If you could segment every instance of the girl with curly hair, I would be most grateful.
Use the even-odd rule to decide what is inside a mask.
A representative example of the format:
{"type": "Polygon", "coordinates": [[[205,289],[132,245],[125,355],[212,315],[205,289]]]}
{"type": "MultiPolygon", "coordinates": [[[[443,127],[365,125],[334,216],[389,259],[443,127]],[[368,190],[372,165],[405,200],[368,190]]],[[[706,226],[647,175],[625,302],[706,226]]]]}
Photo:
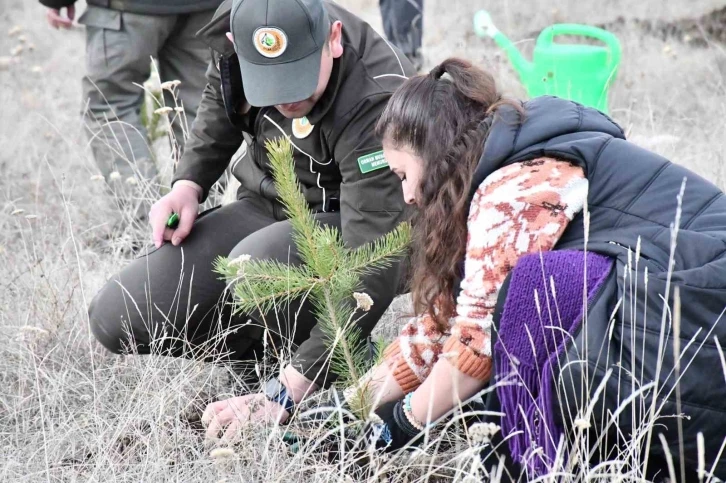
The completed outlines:
{"type": "MultiPolygon", "coordinates": [[[[606,441],[608,449],[627,444],[644,422],[662,415],[687,414],[687,419],[663,418],[656,423],[672,449],[680,440],[683,449],[675,461],[693,470],[698,460],[697,432],[706,436],[706,467],[716,460],[722,437],[717,426],[701,422],[726,420],[726,385],[722,379],[707,377],[709,367],[719,367],[719,355],[712,338],[726,336],[726,329],[717,322],[726,305],[726,199],[716,186],[686,169],[628,142],[621,128],[604,113],[564,99],[546,96],[523,102],[502,98],[491,75],[463,60],[451,58],[427,73],[410,79],[394,93],[377,126],[389,167],[400,177],[406,202],[418,207],[414,228],[411,289],[415,313],[385,352],[383,360],[360,383],[375,391],[385,447],[392,450],[416,443],[428,427],[492,384],[491,395],[504,416],[497,421],[511,456],[531,477],[555,470],[558,448],[564,440],[585,434],[606,441]],[[675,333],[660,315],[672,310],[676,291],[691,306],[681,312],[679,333],[675,333]],[[673,377],[676,360],[691,366],[688,377],[673,377]],[[626,398],[641,389],[637,404],[626,398]],[[675,388],[679,383],[680,403],[676,405],[675,388]]],[[[665,454],[653,436],[643,464],[665,454]]],[[[607,451],[594,451],[588,464],[607,457],[607,451]]],[[[723,475],[725,462],[714,462],[715,474],[723,475]]]]}

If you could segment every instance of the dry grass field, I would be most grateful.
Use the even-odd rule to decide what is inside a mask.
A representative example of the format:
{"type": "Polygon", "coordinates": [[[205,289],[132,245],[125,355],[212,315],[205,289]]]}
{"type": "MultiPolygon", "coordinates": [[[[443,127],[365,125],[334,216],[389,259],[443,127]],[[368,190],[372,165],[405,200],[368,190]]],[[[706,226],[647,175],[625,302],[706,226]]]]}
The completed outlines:
{"type": "MultiPolygon", "coordinates": [[[[112,194],[107,192],[90,156],[81,118],[80,78],[84,68],[84,33],[81,27],[62,33],[46,26],[43,9],[33,0],[0,0],[0,482],[70,481],[129,482],[344,481],[339,465],[328,465],[315,453],[290,454],[273,428],[248,428],[243,442],[226,454],[210,456],[211,445],[205,444],[193,415],[200,404],[231,389],[229,372],[223,367],[159,357],[125,357],[109,355],[90,335],[86,307],[103,282],[127,262],[131,240],[149,237],[145,227],[131,227],[112,194]]],[[[633,1],[619,0],[426,0],[424,53],[427,67],[451,55],[466,57],[493,72],[506,92],[518,96],[525,95],[509,63],[493,43],[474,36],[471,19],[477,8],[488,8],[500,29],[530,52],[535,34],[552,22],[575,22],[607,25],[623,42],[623,63],[611,96],[611,115],[627,130],[630,139],[690,168],[726,188],[726,12],[721,0],[633,1]]],[[[463,451],[448,458],[386,462],[387,481],[420,481],[450,477],[460,481],[478,481],[474,453],[463,451]]],[[[376,0],[347,0],[340,2],[380,26],[376,0]]],[[[624,467],[622,481],[637,481],[638,469],[624,467]]],[[[381,331],[390,337],[394,332],[392,311],[381,331]]],[[[566,480],[585,481],[592,477],[583,470],[566,480]]]]}

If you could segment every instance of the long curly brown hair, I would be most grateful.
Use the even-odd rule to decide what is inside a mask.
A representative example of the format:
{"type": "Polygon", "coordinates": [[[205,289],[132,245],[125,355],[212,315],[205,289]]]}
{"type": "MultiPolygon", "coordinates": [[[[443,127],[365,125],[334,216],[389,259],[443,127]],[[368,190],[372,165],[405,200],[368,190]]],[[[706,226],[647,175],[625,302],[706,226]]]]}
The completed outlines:
{"type": "Polygon", "coordinates": [[[386,147],[409,150],[422,161],[422,178],[415,197],[418,210],[413,222],[412,272],[411,287],[415,313],[420,314],[427,313],[443,330],[449,326],[448,320],[455,315],[454,289],[456,281],[463,276],[463,267],[467,238],[468,195],[474,170],[478,164],[493,116],[501,105],[512,105],[519,113],[523,112],[520,102],[502,98],[492,75],[462,59],[450,58],[438,65],[427,74],[414,77],[405,82],[392,96],[377,125],[377,132],[386,147]]]}

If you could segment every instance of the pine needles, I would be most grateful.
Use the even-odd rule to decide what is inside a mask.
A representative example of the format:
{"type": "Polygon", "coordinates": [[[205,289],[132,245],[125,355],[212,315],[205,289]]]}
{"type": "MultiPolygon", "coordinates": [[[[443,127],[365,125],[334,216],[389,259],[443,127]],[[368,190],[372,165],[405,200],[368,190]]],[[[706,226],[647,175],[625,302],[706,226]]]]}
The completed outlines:
{"type": "MultiPolygon", "coordinates": [[[[361,276],[389,267],[395,258],[405,253],[410,240],[410,226],[405,222],[380,239],[355,249],[345,247],[339,230],[317,223],[299,187],[294,170],[292,146],[286,138],[266,143],[278,194],[293,228],[293,240],[303,262],[301,266],[292,266],[276,261],[251,259],[244,257],[234,260],[219,258],[215,264],[215,270],[229,280],[235,280],[234,291],[235,311],[248,312],[256,310],[266,314],[278,305],[288,303],[307,294],[313,305],[316,317],[331,352],[331,370],[338,376],[340,383],[347,386],[356,384],[372,365],[365,342],[362,338],[357,323],[373,302],[367,295],[358,293],[361,289],[361,276]]],[[[366,393],[366,387],[362,385],[352,399],[351,410],[364,420],[370,411],[372,400],[366,393]]]]}

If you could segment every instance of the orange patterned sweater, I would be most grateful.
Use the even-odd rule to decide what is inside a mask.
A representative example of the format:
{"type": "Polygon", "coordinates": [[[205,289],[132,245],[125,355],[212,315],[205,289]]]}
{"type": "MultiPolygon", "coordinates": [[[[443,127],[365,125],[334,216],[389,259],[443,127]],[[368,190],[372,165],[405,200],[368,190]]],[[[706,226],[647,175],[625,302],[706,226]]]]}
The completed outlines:
{"type": "Polygon", "coordinates": [[[439,357],[446,356],[453,366],[469,376],[487,381],[491,373],[491,325],[499,291],[508,273],[524,254],[552,249],[574,216],[582,210],[587,198],[588,184],[581,167],[546,157],[506,166],[488,176],[478,188],[472,200],[467,224],[468,230],[464,277],[456,307],[456,316],[450,320],[448,331],[441,331],[428,316],[414,317],[405,325],[399,337],[386,349],[384,356],[393,371],[394,377],[405,393],[415,390],[426,378],[439,357]]]}

